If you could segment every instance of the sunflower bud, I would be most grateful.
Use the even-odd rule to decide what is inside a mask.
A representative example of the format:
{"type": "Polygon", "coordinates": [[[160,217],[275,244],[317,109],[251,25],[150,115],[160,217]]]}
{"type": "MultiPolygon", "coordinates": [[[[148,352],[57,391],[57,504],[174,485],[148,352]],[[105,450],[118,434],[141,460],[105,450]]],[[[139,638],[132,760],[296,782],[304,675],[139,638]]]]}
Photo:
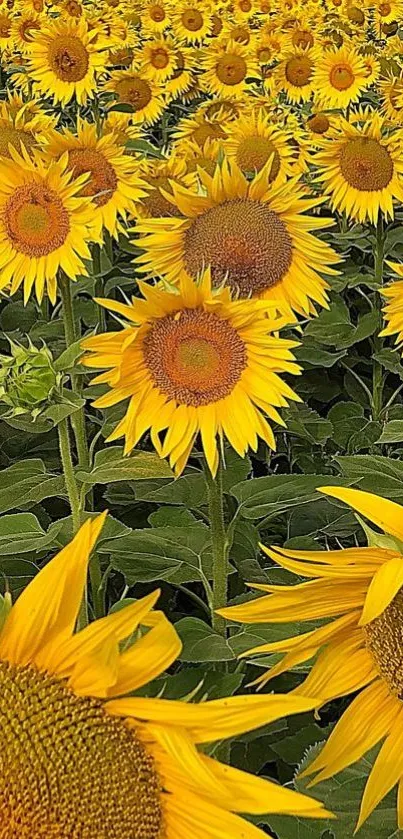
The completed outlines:
{"type": "Polygon", "coordinates": [[[13,413],[37,412],[44,403],[48,401],[58,381],[57,373],[54,368],[51,354],[46,347],[38,349],[31,344],[27,349],[11,341],[11,356],[0,355],[0,401],[8,405],[13,409],[13,413]]]}

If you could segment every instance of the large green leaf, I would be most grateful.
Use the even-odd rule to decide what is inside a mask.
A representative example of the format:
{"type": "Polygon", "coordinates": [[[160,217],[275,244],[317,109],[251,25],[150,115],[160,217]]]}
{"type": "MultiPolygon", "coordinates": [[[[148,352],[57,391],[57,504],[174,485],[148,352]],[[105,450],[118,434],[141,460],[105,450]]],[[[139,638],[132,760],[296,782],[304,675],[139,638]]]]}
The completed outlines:
{"type": "Polygon", "coordinates": [[[93,469],[89,472],[82,470],[78,470],[76,475],[78,480],[90,485],[111,483],[126,480],[140,480],[154,478],[173,478],[173,474],[167,462],[154,453],[136,450],[131,456],[123,457],[123,448],[117,446],[100,450],[95,456],[93,469]]]}
{"type": "Polygon", "coordinates": [[[66,494],[63,476],[55,476],[47,473],[45,465],[42,460],[35,458],[19,462],[0,472],[0,514],[15,508],[21,508],[30,503],[37,503],[46,498],[56,495],[64,496],[66,494]]]}

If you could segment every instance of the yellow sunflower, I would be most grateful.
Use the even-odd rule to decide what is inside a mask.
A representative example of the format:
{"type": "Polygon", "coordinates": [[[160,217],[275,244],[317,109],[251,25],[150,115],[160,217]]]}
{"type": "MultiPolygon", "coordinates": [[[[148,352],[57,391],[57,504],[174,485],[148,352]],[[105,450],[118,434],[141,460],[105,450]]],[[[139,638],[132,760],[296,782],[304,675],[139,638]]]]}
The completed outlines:
{"type": "Polygon", "coordinates": [[[132,109],[131,118],[133,123],[140,123],[145,126],[155,123],[164,111],[165,103],[162,95],[163,89],[141,73],[135,70],[134,66],[127,70],[114,71],[110,74],[110,78],[104,85],[104,90],[113,92],[119,103],[130,105],[132,109]]]}
{"type": "Polygon", "coordinates": [[[362,57],[354,49],[346,47],[334,50],[329,50],[323,53],[321,58],[317,63],[314,75],[314,86],[316,99],[330,108],[345,108],[352,103],[356,102],[368,85],[368,72],[362,57]]]}
{"type": "Polygon", "coordinates": [[[97,76],[105,67],[103,54],[93,42],[96,36],[96,30],[89,31],[87,24],[84,19],[60,18],[47,20],[36,35],[27,57],[27,68],[29,76],[33,81],[35,92],[46,97],[52,96],[55,103],[67,104],[75,95],[78,104],[85,104],[88,98],[95,95],[97,84],[97,76]]]}
{"type": "Polygon", "coordinates": [[[201,745],[244,733],[287,714],[301,713],[313,706],[306,697],[237,696],[199,703],[129,695],[147,685],[175,661],[182,647],[175,629],[160,611],[152,611],[159,595],[158,590],[75,633],[74,628],[83,594],[90,555],[106,518],[102,514],[82,525],[75,538],[40,571],[5,617],[0,633],[0,702],[2,770],[0,781],[0,836],[4,839],[68,839],[74,835],[94,839],[105,836],[123,839],[234,839],[263,839],[264,833],[238,816],[238,812],[255,815],[279,812],[324,819],[328,815],[317,801],[224,764],[205,754],[201,745]]]}
{"type": "Polygon", "coordinates": [[[12,31],[13,17],[6,11],[0,11],[0,49],[5,50],[12,45],[12,31]]]}
{"type": "Polygon", "coordinates": [[[60,268],[72,280],[87,273],[84,261],[91,258],[87,240],[96,240],[93,229],[94,204],[80,194],[87,175],[72,181],[71,173],[67,168],[67,156],[47,165],[37,155],[33,161],[21,157],[10,147],[14,165],[6,158],[0,158],[0,287],[5,288],[11,283],[12,295],[23,283],[25,303],[34,285],[38,301],[42,299],[45,287],[52,303],[56,301],[57,275],[60,268]]]}
{"type": "Polygon", "coordinates": [[[335,274],[331,266],[340,260],[327,244],[314,237],[311,232],[331,225],[334,221],[305,215],[305,211],[317,206],[322,200],[307,198],[305,188],[298,185],[298,178],[290,179],[287,184],[273,185],[268,184],[272,166],[271,158],[250,183],[236,165],[224,160],[222,167],[217,167],[213,177],[199,169],[199,176],[204,185],[205,194],[198,194],[188,189],[172,185],[173,197],[172,202],[180,211],[184,218],[147,219],[140,222],[136,231],[142,234],[136,244],[145,251],[137,260],[147,272],[166,277],[174,283],[183,269],[194,279],[210,264],[214,286],[219,287],[226,282],[241,298],[262,297],[270,301],[274,308],[289,316],[292,310],[306,315],[315,311],[311,301],[327,306],[326,283],[317,272],[335,274]]]}
{"type": "MultiPolygon", "coordinates": [[[[396,335],[396,342],[400,350],[403,343],[403,281],[397,281],[382,289],[381,293],[388,300],[383,310],[386,323],[386,327],[379,335],[386,336],[396,335]]],[[[389,262],[387,263],[397,276],[403,277],[403,265],[397,263],[389,262]]]]}
{"type": "Polygon", "coordinates": [[[222,144],[229,160],[235,162],[244,174],[260,172],[270,158],[272,158],[272,165],[269,177],[269,183],[281,183],[286,181],[294,172],[293,152],[290,145],[290,135],[269,121],[268,117],[260,110],[249,115],[245,115],[227,126],[227,138],[222,144]]]}
{"type": "Polygon", "coordinates": [[[393,21],[397,21],[401,20],[403,12],[403,4],[402,0],[378,0],[373,7],[375,23],[379,25],[391,23],[393,21]]]}
{"type": "Polygon", "coordinates": [[[186,167],[186,172],[183,181],[186,185],[194,189],[198,189],[202,184],[198,173],[200,169],[209,173],[207,174],[213,175],[223,153],[221,143],[216,140],[211,140],[207,139],[202,147],[195,143],[185,140],[177,142],[174,147],[175,159],[183,159],[186,167]]]}
{"type": "Polygon", "coordinates": [[[173,5],[173,9],[171,17],[172,27],[175,38],[187,44],[200,44],[210,34],[212,26],[211,15],[204,4],[200,4],[197,0],[182,0],[177,4],[173,5]]]}
{"type": "Polygon", "coordinates": [[[176,155],[164,160],[146,160],[141,162],[141,170],[145,185],[145,193],[136,208],[136,216],[157,218],[173,215],[180,217],[180,213],[165,196],[165,192],[172,193],[171,181],[177,184],[184,184],[187,171],[187,163],[185,159],[176,155]]]}
{"type": "Polygon", "coordinates": [[[142,10],[141,19],[142,28],[145,33],[150,32],[157,34],[162,34],[170,25],[170,15],[166,4],[161,0],[150,0],[146,2],[142,10]]]}
{"type": "Polygon", "coordinates": [[[77,124],[77,136],[64,127],[60,132],[55,131],[47,137],[46,152],[49,160],[57,160],[67,153],[67,171],[71,172],[74,179],[85,174],[87,179],[81,190],[82,195],[90,197],[93,202],[93,224],[99,238],[104,226],[111,236],[117,237],[119,232],[124,232],[120,219],[126,221],[127,215],[133,213],[137,202],[145,193],[144,189],[146,185],[139,176],[139,162],[132,156],[126,153],[124,148],[115,135],[106,133],[98,138],[96,125],[79,120],[77,124]]]}
{"type": "Polygon", "coordinates": [[[193,115],[181,119],[172,133],[172,139],[176,142],[180,142],[184,140],[197,144],[201,149],[207,140],[222,140],[227,136],[226,131],[226,126],[228,122],[228,118],[224,112],[220,109],[210,117],[205,109],[196,111],[193,115]]]}
{"type": "Polygon", "coordinates": [[[0,102],[0,155],[10,158],[11,156],[9,149],[10,145],[19,152],[24,148],[28,153],[40,143],[41,138],[45,135],[56,125],[58,117],[48,115],[33,103],[25,104],[19,96],[9,94],[7,101],[0,102]]]}
{"type": "Polygon", "coordinates": [[[402,148],[403,136],[401,130],[388,134],[384,129],[384,119],[375,112],[371,119],[360,126],[348,122],[342,118],[330,135],[320,141],[320,151],[316,154],[314,161],[319,179],[322,183],[325,193],[329,195],[332,207],[352,218],[362,222],[368,219],[375,225],[380,212],[387,218],[394,218],[393,200],[403,202],[403,155],[402,148]]]}
{"type": "Polygon", "coordinates": [[[242,98],[248,89],[251,79],[260,77],[258,64],[249,51],[242,45],[234,41],[228,41],[211,45],[203,51],[201,58],[201,66],[204,71],[201,77],[201,85],[208,93],[222,97],[242,98]]]}
{"type": "Polygon", "coordinates": [[[279,87],[283,89],[289,101],[294,104],[309,101],[314,90],[313,79],[317,54],[315,50],[303,49],[295,49],[294,51],[287,53],[277,67],[275,75],[279,87]]]}
{"type": "Polygon", "coordinates": [[[170,76],[165,83],[164,87],[168,95],[173,99],[184,96],[191,87],[195,79],[195,75],[197,64],[197,56],[196,51],[181,44],[180,47],[176,46],[176,54],[175,65],[170,76]]]}
{"type": "Polygon", "coordinates": [[[40,31],[42,23],[46,19],[33,10],[23,10],[21,14],[15,17],[12,24],[11,31],[14,47],[24,55],[30,52],[33,42],[35,33],[40,31]]]}
{"type": "Polygon", "coordinates": [[[327,619],[327,623],[312,631],[255,649],[247,654],[274,652],[283,654],[282,660],[258,681],[264,682],[298,664],[316,657],[308,676],[292,694],[317,696],[317,708],[338,697],[359,692],[334,728],[327,743],[304,774],[318,773],[315,783],[336,774],[366,754],[368,750],[383,741],[365,787],[357,827],[361,826],[377,805],[394,786],[398,784],[398,825],[403,829],[402,791],[403,787],[403,596],[403,524],[402,507],[391,501],[361,490],[323,487],[321,491],[345,503],[386,532],[386,536],[379,534],[378,545],[329,551],[293,551],[277,548],[264,551],[281,566],[300,577],[312,578],[307,582],[286,586],[258,586],[260,590],[269,592],[268,596],[219,612],[224,616],[249,623],[282,622],[327,619]]]}
{"type": "Polygon", "coordinates": [[[106,300],[97,301],[123,316],[130,322],[123,331],[89,337],[82,344],[89,353],[84,360],[87,365],[106,370],[93,381],[107,383],[111,390],[95,402],[95,407],[106,407],[130,398],[127,413],[108,439],[125,438],[125,453],[129,454],[146,431],[150,430],[152,443],[161,457],[167,457],[179,476],[185,467],[198,434],[211,472],[215,476],[219,460],[217,441],[225,436],[241,457],[250,447],[255,451],[260,436],[271,448],[275,448],[274,434],[264,415],[277,422],[281,420],[277,408],[299,399],[278,374],[283,373],[299,374],[300,370],[291,351],[297,344],[272,335],[284,324],[284,319],[268,319],[269,308],[258,301],[232,301],[228,287],[216,292],[212,289],[210,272],[206,271],[198,284],[182,275],[178,289],[171,292],[140,282],[143,300],[133,297],[131,306],[106,300]],[[165,438],[161,441],[160,434],[166,431],[165,438]]]}
{"type": "Polygon", "coordinates": [[[144,42],[139,49],[135,52],[134,61],[138,63],[143,76],[150,79],[158,84],[165,83],[169,77],[173,75],[178,63],[178,50],[174,41],[171,39],[160,37],[155,38],[144,42]]]}
{"type": "Polygon", "coordinates": [[[377,88],[381,97],[381,112],[389,119],[400,126],[403,120],[403,75],[396,77],[390,74],[384,78],[378,79],[377,88]]]}

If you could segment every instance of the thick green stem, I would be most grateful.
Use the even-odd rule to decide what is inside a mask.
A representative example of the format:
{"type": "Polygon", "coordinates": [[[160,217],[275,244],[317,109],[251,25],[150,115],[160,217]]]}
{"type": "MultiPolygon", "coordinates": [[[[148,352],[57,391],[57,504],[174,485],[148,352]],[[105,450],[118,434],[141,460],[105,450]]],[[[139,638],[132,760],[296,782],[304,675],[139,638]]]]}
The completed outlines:
{"type": "MultiPolygon", "coordinates": [[[[93,273],[95,277],[95,297],[102,297],[104,293],[103,277],[100,276],[101,270],[101,250],[100,245],[94,244],[92,253],[93,263],[93,273]]],[[[105,309],[101,306],[98,305],[98,331],[102,333],[106,331],[106,318],[105,309]]]]}
{"type": "MultiPolygon", "coordinates": [[[[373,362],[372,403],[373,420],[379,419],[383,406],[383,397],[384,375],[382,365],[374,357],[373,362]]],[[[385,244],[385,237],[383,225],[383,219],[380,214],[378,221],[376,232],[376,243],[374,257],[375,266],[374,264],[375,280],[380,287],[383,283],[383,271],[385,244]]],[[[373,340],[373,354],[374,356],[383,348],[382,340],[377,333],[373,340]]],[[[380,295],[377,295],[377,300],[379,311],[381,307],[380,299],[380,295]]]]}
{"type": "Polygon", "coordinates": [[[215,631],[226,636],[226,620],[215,613],[217,609],[223,608],[227,605],[228,593],[227,550],[226,531],[224,522],[222,465],[221,458],[215,479],[206,465],[205,473],[208,491],[208,501],[209,519],[212,538],[213,572],[212,624],[215,631]]]}
{"type": "Polygon", "coordinates": [[[77,532],[80,526],[80,497],[75,477],[70,442],[69,431],[67,417],[58,424],[59,447],[66,487],[68,495],[72,516],[74,533],[77,532]]]}
{"type": "MultiPolygon", "coordinates": [[[[67,348],[76,341],[78,337],[78,332],[75,320],[73,302],[71,292],[71,281],[66,277],[61,275],[59,285],[63,308],[63,316],[66,346],[67,348]]],[[[85,417],[84,410],[81,409],[72,415],[72,424],[76,442],[79,465],[85,468],[89,466],[89,458],[87,437],[85,425],[85,417]]],[[[71,386],[74,393],[79,394],[81,389],[79,378],[73,371],[70,375],[71,386]]]]}

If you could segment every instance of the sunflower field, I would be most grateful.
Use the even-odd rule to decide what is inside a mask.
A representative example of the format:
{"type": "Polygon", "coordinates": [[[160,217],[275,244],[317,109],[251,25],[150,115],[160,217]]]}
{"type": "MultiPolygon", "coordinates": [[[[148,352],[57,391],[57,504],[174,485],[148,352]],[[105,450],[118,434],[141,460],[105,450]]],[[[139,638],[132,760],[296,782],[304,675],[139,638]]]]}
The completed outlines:
{"type": "Polygon", "coordinates": [[[353,839],[403,839],[403,0],[0,0],[0,839],[353,839]]]}

